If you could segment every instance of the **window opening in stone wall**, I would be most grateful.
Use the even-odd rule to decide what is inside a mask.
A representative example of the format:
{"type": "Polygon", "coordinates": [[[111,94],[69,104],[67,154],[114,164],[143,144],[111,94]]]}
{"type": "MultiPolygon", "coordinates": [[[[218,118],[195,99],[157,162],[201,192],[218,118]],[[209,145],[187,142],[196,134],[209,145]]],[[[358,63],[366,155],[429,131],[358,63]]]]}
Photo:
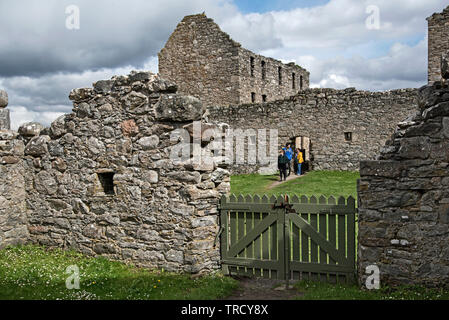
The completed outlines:
{"type": "Polygon", "coordinates": [[[279,85],[282,85],[282,68],[280,67],[278,67],[278,75],[279,85]]]}
{"type": "Polygon", "coordinates": [[[262,100],[263,102],[267,102],[267,96],[266,95],[262,95],[262,100]]]}
{"type": "Polygon", "coordinates": [[[262,80],[265,80],[266,76],[266,65],[265,61],[263,61],[261,62],[262,74],[262,80]]]}
{"type": "Polygon", "coordinates": [[[348,142],[352,141],[352,132],[346,132],[344,133],[345,139],[345,141],[350,141],[348,142]]]}
{"type": "Polygon", "coordinates": [[[253,92],[251,94],[251,102],[254,103],[256,99],[256,94],[257,93],[253,92]]]}
{"type": "Polygon", "coordinates": [[[253,76],[254,76],[255,61],[254,57],[250,57],[250,75],[253,76]]]}
{"type": "Polygon", "coordinates": [[[107,172],[103,173],[98,173],[98,177],[101,184],[103,188],[104,193],[108,195],[114,195],[114,188],[113,181],[114,173],[112,172],[107,172]]]}
{"type": "Polygon", "coordinates": [[[301,74],[300,79],[300,90],[304,89],[303,88],[303,77],[301,74]]]}
{"type": "Polygon", "coordinates": [[[292,73],[292,89],[295,89],[296,87],[296,77],[295,73],[292,73]]]}

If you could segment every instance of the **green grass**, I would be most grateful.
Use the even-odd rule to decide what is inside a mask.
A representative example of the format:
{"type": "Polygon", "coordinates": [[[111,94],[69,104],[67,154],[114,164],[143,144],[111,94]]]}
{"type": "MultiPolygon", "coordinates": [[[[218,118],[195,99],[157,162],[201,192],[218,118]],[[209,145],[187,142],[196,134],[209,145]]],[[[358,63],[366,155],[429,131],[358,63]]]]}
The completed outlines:
{"type": "MultiPolygon", "coordinates": [[[[323,195],[327,197],[333,196],[337,199],[341,196],[347,197],[352,196],[357,202],[357,181],[360,177],[359,172],[337,171],[312,171],[299,178],[286,182],[271,189],[269,189],[273,182],[278,181],[279,177],[274,175],[266,176],[256,174],[242,175],[236,175],[231,177],[231,193],[240,194],[278,195],[283,194],[296,195],[305,195],[309,197],[313,195],[317,197],[323,195]]],[[[357,249],[357,241],[358,225],[357,222],[355,226],[356,242],[355,246],[357,249]]],[[[312,254],[309,250],[309,256],[312,254]]]]}
{"type": "Polygon", "coordinates": [[[371,290],[361,289],[354,285],[339,285],[315,282],[297,282],[294,287],[304,294],[298,298],[302,300],[449,300],[449,290],[445,289],[438,289],[426,288],[418,286],[403,286],[395,288],[382,287],[378,290],[371,290]]]}
{"type": "Polygon", "coordinates": [[[274,175],[266,176],[256,174],[244,175],[236,175],[231,177],[231,193],[238,194],[257,194],[261,195],[265,194],[269,195],[290,194],[294,194],[310,196],[314,195],[317,196],[323,195],[326,197],[332,196],[337,197],[342,196],[346,197],[351,196],[357,199],[356,182],[360,177],[359,172],[333,171],[312,171],[297,179],[291,180],[269,190],[270,185],[279,180],[279,177],[274,175]]]}
{"type": "Polygon", "coordinates": [[[92,300],[116,299],[147,300],[175,300],[191,299],[196,300],[217,299],[228,296],[239,284],[234,280],[219,274],[192,279],[189,275],[147,270],[142,268],[137,268],[123,263],[110,261],[104,258],[97,258],[87,257],[77,252],[58,249],[49,249],[39,246],[28,245],[19,247],[9,247],[0,251],[0,299],[22,299],[33,300],[37,299],[92,300]],[[66,268],[71,265],[77,265],[80,271],[80,290],[74,289],[70,290],[66,288],[66,279],[71,275],[66,273],[66,268]]]}

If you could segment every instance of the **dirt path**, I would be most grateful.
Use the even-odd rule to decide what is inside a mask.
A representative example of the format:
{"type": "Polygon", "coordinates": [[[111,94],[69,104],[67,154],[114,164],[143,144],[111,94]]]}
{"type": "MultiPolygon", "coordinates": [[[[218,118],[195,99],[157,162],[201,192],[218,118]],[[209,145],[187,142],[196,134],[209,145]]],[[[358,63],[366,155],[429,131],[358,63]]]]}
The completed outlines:
{"type": "Polygon", "coordinates": [[[240,278],[234,277],[240,281],[240,288],[236,290],[233,294],[224,300],[292,300],[302,295],[302,293],[295,289],[291,286],[287,291],[285,288],[285,281],[278,280],[264,279],[260,279],[240,278]]]}
{"type": "Polygon", "coordinates": [[[279,180],[274,182],[267,187],[267,190],[270,190],[277,186],[278,186],[286,182],[300,178],[304,176],[306,174],[303,174],[300,176],[295,175],[293,172],[287,177],[288,178],[284,181],[279,181],[279,180]]]}

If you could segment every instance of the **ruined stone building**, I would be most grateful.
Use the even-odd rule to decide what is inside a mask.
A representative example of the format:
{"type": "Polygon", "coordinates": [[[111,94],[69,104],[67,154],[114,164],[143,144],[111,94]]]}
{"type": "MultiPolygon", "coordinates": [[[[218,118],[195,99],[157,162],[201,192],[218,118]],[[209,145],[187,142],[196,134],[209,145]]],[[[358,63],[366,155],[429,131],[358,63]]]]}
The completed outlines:
{"type": "Polygon", "coordinates": [[[102,255],[115,260],[130,261],[137,265],[153,268],[162,268],[171,271],[197,272],[219,268],[219,249],[214,247],[215,236],[218,231],[217,200],[230,189],[229,172],[222,167],[187,161],[172,162],[171,149],[179,141],[171,139],[171,132],[201,119],[204,112],[201,102],[197,98],[176,94],[177,86],[151,73],[141,72],[96,82],[92,88],[75,89],[69,94],[74,106],[72,113],[61,116],[48,129],[36,123],[22,125],[18,132],[0,129],[0,247],[31,242],[53,247],[72,248],[89,255],[102,255]]]}
{"type": "Polygon", "coordinates": [[[449,50],[449,6],[440,13],[434,13],[431,17],[427,18],[428,24],[428,80],[430,84],[436,81],[440,81],[441,77],[440,67],[441,59],[441,55],[445,52],[449,50]]]}
{"type": "MultiPolygon", "coordinates": [[[[207,118],[210,122],[218,124],[227,123],[230,127],[244,130],[253,129],[277,129],[280,147],[288,142],[306,151],[305,158],[311,170],[359,170],[359,161],[374,159],[399,122],[406,118],[417,110],[417,89],[403,89],[380,92],[359,91],[353,88],[349,88],[342,90],[317,88],[304,90],[295,96],[267,103],[246,104],[225,107],[213,106],[207,108],[207,118]],[[308,141],[307,145],[298,145],[298,141],[308,141]]],[[[274,165],[272,170],[252,164],[235,164],[231,166],[231,172],[235,174],[252,173],[275,173],[277,169],[277,157],[271,161],[274,165]]]]}
{"type": "Polygon", "coordinates": [[[293,63],[285,64],[277,60],[258,55],[244,48],[238,43],[231,39],[229,35],[220,30],[219,26],[211,19],[202,14],[185,16],[178,25],[159,54],[159,72],[162,77],[178,84],[180,93],[194,96],[201,99],[206,105],[233,105],[245,103],[273,101],[294,95],[300,91],[309,87],[309,72],[293,63]]]}
{"type": "MultiPolygon", "coordinates": [[[[0,247],[25,243],[37,243],[52,247],[72,248],[89,255],[99,255],[151,268],[197,273],[220,269],[220,251],[216,241],[220,228],[218,203],[221,196],[230,193],[230,174],[258,172],[258,165],[229,165],[214,155],[211,163],[196,163],[192,158],[176,161],[170,156],[179,141],[193,141],[191,130],[192,122],[200,121],[205,128],[213,128],[224,134],[226,128],[243,129],[278,129],[279,143],[294,142],[307,146],[307,157],[312,169],[361,170],[359,189],[359,279],[365,281],[364,266],[376,264],[381,267],[382,280],[391,283],[436,285],[449,277],[449,191],[449,85],[440,81],[440,58],[447,46],[449,8],[429,18],[429,79],[435,82],[420,89],[404,89],[381,92],[360,91],[355,89],[309,89],[309,73],[302,68],[255,55],[230,39],[214,22],[203,15],[187,16],[179,25],[160,54],[160,76],[140,71],[95,82],[92,88],[74,89],[69,96],[73,103],[73,111],[54,121],[48,129],[36,124],[25,124],[16,132],[10,130],[7,93],[0,90],[0,247]],[[186,128],[186,136],[172,139],[172,132],[186,128]]],[[[200,137],[201,147],[211,146],[212,141],[200,137]]],[[[201,153],[212,154],[206,147],[201,153]]]]}

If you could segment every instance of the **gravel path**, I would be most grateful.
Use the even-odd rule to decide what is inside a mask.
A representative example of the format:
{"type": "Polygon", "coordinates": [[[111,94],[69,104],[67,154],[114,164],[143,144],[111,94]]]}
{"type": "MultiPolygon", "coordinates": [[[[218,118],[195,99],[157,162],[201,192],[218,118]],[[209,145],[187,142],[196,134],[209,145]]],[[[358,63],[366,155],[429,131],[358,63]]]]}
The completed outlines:
{"type": "Polygon", "coordinates": [[[286,182],[300,178],[301,178],[306,175],[304,174],[303,174],[300,176],[298,176],[293,173],[292,173],[287,177],[286,181],[282,181],[282,182],[278,180],[279,181],[274,182],[270,185],[268,186],[267,190],[273,189],[273,188],[286,182]]]}

